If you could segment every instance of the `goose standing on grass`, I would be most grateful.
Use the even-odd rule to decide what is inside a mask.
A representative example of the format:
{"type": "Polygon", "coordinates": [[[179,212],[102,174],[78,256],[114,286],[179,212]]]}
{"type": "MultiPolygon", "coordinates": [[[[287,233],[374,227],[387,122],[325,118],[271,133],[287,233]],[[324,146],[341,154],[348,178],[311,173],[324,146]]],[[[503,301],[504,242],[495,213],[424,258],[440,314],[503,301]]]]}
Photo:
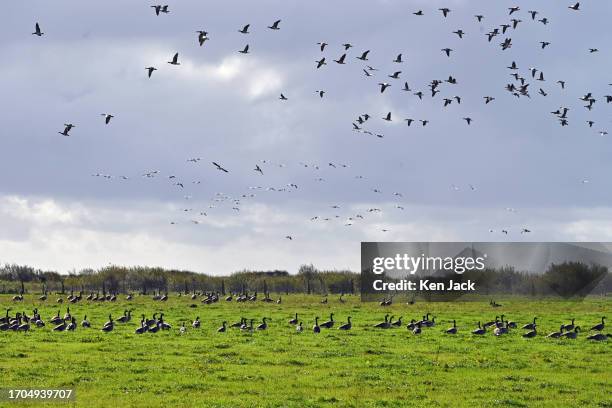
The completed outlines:
{"type": "Polygon", "coordinates": [[[331,313],[330,316],[330,320],[329,320],[325,322],[320,325],[321,328],[328,328],[326,329],[332,328],[334,324],[334,320],[333,319],[334,313],[331,313]]]}
{"type": "Polygon", "coordinates": [[[481,326],[481,322],[479,320],[478,324],[478,328],[472,331],[472,334],[477,335],[484,335],[486,332],[486,328],[484,328],[481,326]]]}
{"type": "Polygon", "coordinates": [[[341,330],[350,330],[352,327],[351,317],[349,316],[347,319],[347,323],[339,326],[338,329],[341,330]]]}
{"type": "Polygon", "coordinates": [[[600,341],[604,341],[608,339],[610,337],[612,337],[612,335],[608,334],[597,333],[597,334],[590,335],[586,338],[589,340],[600,341]]]}
{"type": "Polygon", "coordinates": [[[302,322],[300,321],[296,328],[296,332],[298,333],[302,333],[303,331],[303,329],[302,322]]]}
{"type": "Polygon", "coordinates": [[[416,326],[412,331],[413,334],[416,335],[421,334],[422,331],[421,326],[421,322],[417,322],[416,326]]]}
{"type": "Polygon", "coordinates": [[[262,320],[262,323],[257,326],[257,330],[266,330],[268,328],[268,324],[267,324],[266,320],[272,320],[269,318],[264,317],[262,320]]]}
{"type": "Polygon", "coordinates": [[[296,325],[298,322],[298,315],[299,314],[295,313],[295,318],[292,319],[287,322],[291,325],[296,325]]]}
{"type": "Polygon", "coordinates": [[[90,328],[91,326],[90,322],[87,319],[87,315],[85,315],[81,324],[83,328],[90,328]]]}
{"type": "Polygon", "coordinates": [[[55,331],[62,331],[62,332],[66,330],[67,326],[66,322],[64,321],[61,322],[61,323],[55,326],[52,330],[55,331]]]}
{"type": "Polygon", "coordinates": [[[60,317],[60,312],[58,309],[56,316],[52,317],[49,321],[51,323],[56,325],[59,324],[65,320],[60,317]]]}
{"type": "Polygon", "coordinates": [[[146,324],[145,317],[144,313],[142,316],[141,323],[140,327],[135,330],[135,334],[142,334],[146,332],[148,330],[148,326],[146,324]]]}
{"type": "Polygon", "coordinates": [[[75,317],[72,317],[71,319],[71,323],[69,323],[66,329],[66,330],[71,331],[75,331],[77,326],[75,317]]]}
{"type": "Polygon", "coordinates": [[[571,339],[576,339],[579,331],[580,331],[580,327],[578,326],[576,326],[573,331],[569,331],[564,333],[559,337],[563,337],[571,339]]]}
{"type": "Polygon", "coordinates": [[[390,324],[388,320],[389,316],[389,314],[386,314],[384,320],[385,321],[374,325],[375,328],[383,328],[385,329],[390,327],[390,324]]]}
{"type": "Polygon", "coordinates": [[[313,327],[313,332],[316,333],[320,333],[321,329],[318,323],[319,317],[315,317],[315,323],[313,327]]]}
{"type": "Polygon", "coordinates": [[[456,334],[457,332],[456,322],[457,321],[453,320],[453,326],[445,331],[448,334],[456,334]]]}
{"type": "Polygon", "coordinates": [[[195,320],[192,323],[192,327],[195,328],[199,328],[201,324],[199,318],[199,316],[197,316],[195,320]]]}
{"type": "Polygon", "coordinates": [[[535,327],[535,325],[533,329],[534,330],[531,330],[526,333],[522,334],[522,337],[525,338],[533,338],[537,336],[537,331],[535,327]]]}
{"type": "Polygon", "coordinates": [[[563,325],[562,326],[561,331],[570,331],[574,329],[575,325],[575,320],[573,317],[571,320],[571,324],[563,325]]]}
{"type": "Polygon", "coordinates": [[[391,322],[391,326],[396,327],[401,327],[402,323],[402,320],[403,316],[400,316],[399,319],[394,322],[391,322]]]}
{"type": "Polygon", "coordinates": [[[559,331],[557,332],[553,332],[547,335],[546,337],[549,338],[560,338],[563,334],[563,333],[565,326],[563,325],[561,325],[559,331]]]}
{"type": "Polygon", "coordinates": [[[233,328],[241,328],[244,323],[245,325],[245,318],[243,317],[241,317],[240,321],[232,324],[228,327],[233,328]]]}
{"type": "Polygon", "coordinates": [[[502,323],[498,326],[496,326],[493,332],[495,336],[500,336],[509,332],[508,326],[506,321],[506,325],[503,324],[503,317],[502,319],[502,323]]]}
{"type": "Polygon", "coordinates": [[[537,317],[534,317],[532,323],[526,324],[523,327],[522,325],[522,329],[529,330],[535,330],[537,325],[536,324],[537,317]]]}
{"type": "Polygon", "coordinates": [[[122,323],[126,323],[130,321],[131,319],[131,311],[129,310],[124,310],[124,315],[118,318],[116,321],[122,323]]]}
{"type": "Polygon", "coordinates": [[[601,323],[594,326],[589,330],[593,331],[602,331],[605,327],[605,321],[606,317],[602,317],[601,319],[601,323]]]}
{"type": "Polygon", "coordinates": [[[185,324],[183,321],[179,330],[179,334],[185,334],[187,329],[186,330],[185,324]]]}
{"type": "Polygon", "coordinates": [[[224,321],[222,322],[222,326],[217,329],[217,332],[221,333],[226,332],[227,328],[227,323],[228,322],[224,321]]]}

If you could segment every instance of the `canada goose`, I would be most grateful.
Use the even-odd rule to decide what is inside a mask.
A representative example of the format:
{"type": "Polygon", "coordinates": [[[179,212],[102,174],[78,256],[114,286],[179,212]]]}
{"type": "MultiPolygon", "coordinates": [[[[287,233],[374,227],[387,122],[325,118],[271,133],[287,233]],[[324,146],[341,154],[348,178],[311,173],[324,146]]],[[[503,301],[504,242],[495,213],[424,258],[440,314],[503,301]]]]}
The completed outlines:
{"type": "Polygon", "coordinates": [[[574,329],[575,325],[575,320],[573,317],[571,320],[571,324],[563,325],[562,326],[561,331],[570,331],[574,329]]]}
{"type": "Polygon", "coordinates": [[[77,326],[76,321],[77,320],[73,317],[72,317],[70,322],[67,327],[66,330],[71,331],[75,331],[77,326]]]}
{"type": "Polygon", "coordinates": [[[71,316],[69,307],[68,306],[67,311],[64,316],[63,320],[71,320],[71,316]]]}
{"type": "Polygon", "coordinates": [[[507,324],[505,326],[501,325],[502,326],[496,326],[496,327],[493,332],[495,336],[500,336],[509,332],[507,324]]]}
{"type": "Polygon", "coordinates": [[[568,6],[568,8],[573,10],[575,11],[579,11],[580,3],[578,2],[573,5],[568,6]]]}
{"type": "Polygon", "coordinates": [[[243,49],[238,51],[239,53],[244,54],[248,54],[249,52],[249,44],[247,44],[243,49]]]}
{"type": "Polygon", "coordinates": [[[57,315],[52,318],[48,321],[51,323],[56,325],[64,321],[65,320],[60,317],[60,313],[58,309],[57,315]]]}
{"type": "Polygon", "coordinates": [[[315,317],[315,323],[313,327],[313,332],[316,333],[320,333],[321,330],[319,325],[318,323],[319,317],[315,317]]]}
{"type": "Polygon", "coordinates": [[[267,320],[271,320],[273,319],[264,317],[261,324],[257,326],[257,330],[266,330],[268,327],[267,320]]]}
{"type": "Polygon", "coordinates": [[[456,322],[457,321],[453,320],[453,326],[445,331],[448,334],[456,334],[457,332],[456,322]]]}
{"type": "Polygon", "coordinates": [[[142,315],[142,317],[141,324],[139,328],[135,329],[135,334],[141,334],[145,333],[149,329],[147,325],[146,324],[144,315],[142,315]]]}
{"type": "Polygon", "coordinates": [[[391,322],[391,326],[397,327],[401,327],[402,323],[402,320],[403,316],[400,316],[395,322],[391,322]]]}
{"type": "Polygon", "coordinates": [[[483,335],[486,333],[486,329],[481,326],[481,322],[479,320],[478,324],[478,328],[472,331],[472,334],[477,335],[483,335]]]}
{"type": "Polygon", "coordinates": [[[195,328],[199,328],[201,325],[199,318],[199,316],[197,316],[195,320],[192,323],[192,327],[195,328]]]}
{"type": "Polygon", "coordinates": [[[573,331],[569,331],[564,333],[559,337],[563,337],[571,339],[576,339],[579,331],[580,331],[580,327],[578,326],[576,326],[573,331]]]}
{"type": "Polygon", "coordinates": [[[602,317],[601,319],[601,323],[594,326],[589,330],[600,331],[602,331],[603,330],[605,326],[605,321],[604,323],[605,317],[602,317]]]}
{"type": "Polygon", "coordinates": [[[227,322],[225,321],[223,321],[222,326],[217,329],[217,332],[223,333],[221,332],[226,332],[227,324],[227,322]]]}
{"type": "Polygon", "coordinates": [[[280,25],[281,20],[277,20],[270,26],[268,26],[269,29],[276,30],[280,30],[279,23],[280,25]]]}
{"type": "Polygon", "coordinates": [[[243,34],[249,34],[249,33],[248,29],[249,31],[250,24],[247,24],[240,30],[237,31],[243,34]]]}
{"type": "Polygon", "coordinates": [[[421,322],[418,322],[416,325],[416,326],[412,331],[413,334],[416,335],[421,334],[422,331],[421,326],[421,322]]]}
{"type": "Polygon", "coordinates": [[[168,61],[169,64],[174,65],[180,65],[180,62],[179,64],[178,59],[179,53],[178,52],[173,56],[172,61],[168,61]]]}
{"type": "Polygon", "coordinates": [[[35,28],[35,32],[32,33],[32,35],[36,35],[40,37],[45,34],[41,31],[38,21],[37,23],[36,21],[35,28]]]}
{"type": "Polygon", "coordinates": [[[30,325],[26,322],[27,323],[21,323],[21,319],[20,319],[17,327],[17,331],[27,331],[30,329],[30,325]]]}
{"type": "Polygon", "coordinates": [[[148,326],[148,328],[149,329],[145,330],[151,333],[156,333],[160,330],[160,326],[156,321],[155,325],[151,326],[148,326]]]}
{"type": "Polygon", "coordinates": [[[253,325],[254,319],[250,319],[249,321],[249,325],[246,325],[246,321],[245,319],[245,324],[239,328],[243,331],[248,331],[253,332],[253,325]]]}
{"type": "Polygon", "coordinates": [[[321,304],[327,304],[328,301],[327,296],[327,295],[321,300],[321,304]]]}
{"type": "Polygon", "coordinates": [[[537,317],[534,317],[533,319],[533,323],[526,324],[522,326],[522,329],[531,330],[535,330],[536,328],[536,323],[537,317]]]}
{"type": "Polygon", "coordinates": [[[243,317],[241,317],[240,321],[232,324],[228,327],[233,328],[241,328],[244,323],[245,325],[245,318],[243,317]]]}
{"type": "Polygon", "coordinates": [[[151,67],[147,67],[144,69],[148,71],[148,78],[151,78],[153,72],[157,70],[157,68],[150,66],[151,67]]]}
{"type": "Polygon", "coordinates": [[[416,327],[416,323],[415,319],[411,319],[411,323],[408,324],[407,327],[408,330],[412,330],[416,327]]]}
{"type": "Polygon", "coordinates": [[[169,330],[171,329],[171,325],[163,321],[163,317],[164,315],[162,312],[160,315],[160,318],[158,323],[159,327],[163,330],[169,330]]]}
{"type": "Polygon", "coordinates": [[[127,310],[124,310],[124,315],[116,319],[117,322],[123,323],[127,323],[131,318],[131,311],[127,310]]]}
{"type": "Polygon", "coordinates": [[[90,328],[91,326],[90,322],[87,319],[87,315],[85,315],[81,324],[82,326],[82,327],[86,328],[90,328]]]}
{"type": "Polygon", "coordinates": [[[149,326],[153,325],[157,323],[157,318],[156,320],[157,313],[154,313],[152,319],[149,319],[145,322],[147,326],[149,326]]]}
{"type": "Polygon", "coordinates": [[[104,327],[110,326],[114,326],[114,322],[113,321],[112,316],[113,315],[109,314],[109,321],[107,321],[104,325],[104,327]]]}
{"type": "Polygon", "coordinates": [[[277,299],[276,304],[281,304],[282,302],[281,296],[279,296],[278,301],[277,299]]]}
{"type": "Polygon", "coordinates": [[[67,327],[66,321],[65,323],[64,321],[58,325],[57,325],[51,330],[56,331],[65,331],[67,327]]]}
{"type": "Polygon", "coordinates": [[[347,319],[347,323],[339,326],[338,329],[341,330],[350,330],[352,327],[351,317],[349,316],[347,319]]]}
{"type": "MultiPolygon", "coordinates": [[[[420,323],[426,327],[431,327],[435,326],[435,316],[430,320],[428,318],[420,323]]],[[[430,314],[428,312],[427,316],[430,314]]]]}
{"type": "Polygon", "coordinates": [[[587,338],[588,340],[601,341],[607,340],[612,335],[608,334],[596,333],[598,334],[589,335],[587,338]]]}
{"type": "Polygon", "coordinates": [[[532,331],[531,329],[529,332],[522,334],[522,337],[527,338],[532,338],[537,336],[537,331],[535,327],[535,325],[532,331]]]}
{"type": "Polygon", "coordinates": [[[499,316],[496,316],[494,321],[490,321],[485,323],[483,326],[484,328],[488,328],[492,326],[496,326],[499,321],[499,316]]]}
{"type": "Polygon", "coordinates": [[[296,332],[299,333],[303,332],[303,329],[302,322],[300,321],[296,328],[296,332]]]}
{"type": "Polygon", "coordinates": [[[371,51],[369,50],[365,51],[360,55],[362,56],[356,57],[356,58],[363,61],[367,61],[368,59],[367,57],[369,52],[371,51]]]}
{"type": "Polygon", "coordinates": [[[296,325],[298,322],[298,315],[299,314],[295,313],[295,318],[291,319],[288,323],[292,325],[296,325]]]}
{"type": "Polygon", "coordinates": [[[186,330],[185,323],[183,322],[182,321],[181,326],[179,329],[179,334],[181,334],[181,335],[185,333],[186,333],[187,328],[186,330]]]}
{"type": "Polygon", "coordinates": [[[330,320],[325,322],[321,324],[320,325],[321,328],[325,328],[329,329],[329,328],[333,327],[334,323],[333,317],[334,315],[334,313],[331,313],[330,316],[330,320]]]}
{"type": "Polygon", "coordinates": [[[557,332],[553,332],[547,335],[546,337],[549,338],[558,338],[562,336],[563,335],[564,327],[566,326],[562,325],[561,324],[559,331],[557,332]]]}
{"type": "Polygon", "coordinates": [[[385,328],[385,329],[390,327],[390,324],[388,320],[389,316],[389,314],[386,314],[384,320],[385,321],[374,325],[375,328],[385,328]]]}

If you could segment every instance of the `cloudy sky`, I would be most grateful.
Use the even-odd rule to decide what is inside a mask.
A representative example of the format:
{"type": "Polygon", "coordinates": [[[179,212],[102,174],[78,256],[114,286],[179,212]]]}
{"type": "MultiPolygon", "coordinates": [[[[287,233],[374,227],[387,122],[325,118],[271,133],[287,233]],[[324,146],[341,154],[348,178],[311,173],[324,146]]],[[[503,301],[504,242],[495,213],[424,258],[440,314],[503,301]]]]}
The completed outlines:
{"type": "Polygon", "coordinates": [[[563,1],[484,1],[279,1],[168,1],[170,14],[156,16],[149,2],[108,1],[94,7],[83,1],[33,1],[7,3],[0,18],[0,114],[2,125],[0,172],[0,263],[14,262],[60,271],[116,264],[183,268],[219,275],[242,269],[285,269],[294,273],[303,262],[334,269],[359,269],[361,241],[489,241],[612,240],[611,137],[598,134],[612,127],[607,95],[612,94],[610,3],[584,0],[579,11],[571,11],[563,1]],[[515,82],[508,67],[514,60],[528,83],[531,97],[515,97],[504,86],[515,82]],[[487,43],[486,33],[516,17],[523,22],[487,43]],[[352,131],[352,123],[365,112],[372,116],[362,128],[382,137],[352,131]],[[431,99],[428,83],[455,76],[458,84],[441,83],[439,95],[431,99]],[[569,126],[562,127],[551,111],[568,106],[569,126]],[[343,66],[335,63],[346,42],[353,44],[343,66]],[[579,98],[590,92],[596,101],[590,113],[579,98]],[[210,39],[198,47],[196,30],[207,30],[210,39]],[[60,136],[64,123],[76,124],[69,137],[60,136]],[[457,95],[463,99],[443,109],[443,99],[457,95]],[[544,73],[545,82],[531,78],[531,66],[544,73]],[[498,44],[511,37],[513,47],[503,52],[498,44]],[[389,82],[392,86],[381,95],[377,83],[389,82]],[[252,24],[248,36],[237,32],[246,23],[252,24]],[[362,71],[367,64],[377,69],[367,78],[362,71]],[[315,62],[324,56],[328,64],[317,71],[315,62]],[[180,66],[166,64],[178,51],[180,66]],[[371,49],[367,63],[354,58],[371,49]],[[281,18],[278,32],[265,28],[281,18]],[[100,113],[115,115],[108,127],[100,113]],[[38,21],[44,36],[31,35],[38,21]],[[507,8],[516,5],[522,9],[509,17],[507,8]],[[213,160],[230,171],[224,174],[212,165],[213,160]],[[528,13],[533,7],[540,11],[534,22],[528,13]],[[150,80],[144,67],[157,66],[150,80]],[[452,33],[460,28],[467,34],[463,39],[452,33]],[[236,52],[249,43],[249,55],[236,52]],[[399,81],[386,77],[402,70],[399,81]],[[451,8],[447,19],[437,9],[451,8]],[[330,43],[322,53],[315,43],[330,43]],[[453,48],[450,59],[440,49],[453,48]],[[380,120],[391,111],[393,122],[380,120]],[[413,91],[400,90],[406,80],[413,91]],[[483,96],[497,98],[485,106],[483,96]],[[403,118],[417,120],[409,128],[403,118]],[[403,64],[392,61],[401,52],[403,64]],[[422,102],[413,93],[424,91],[422,102]],[[540,41],[552,43],[542,51],[540,41]],[[322,100],[314,91],[326,90],[322,100]],[[422,8],[424,17],[411,14],[422,8]],[[482,24],[473,15],[484,14],[482,24]],[[555,81],[567,81],[564,90],[555,81]],[[470,127],[461,118],[474,119],[470,127]],[[548,26],[536,20],[547,17],[548,26]],[[431,121],[422,128],[419,119],[431,121]],[[252,170],[259,164],[264,174],[252,170]]]}

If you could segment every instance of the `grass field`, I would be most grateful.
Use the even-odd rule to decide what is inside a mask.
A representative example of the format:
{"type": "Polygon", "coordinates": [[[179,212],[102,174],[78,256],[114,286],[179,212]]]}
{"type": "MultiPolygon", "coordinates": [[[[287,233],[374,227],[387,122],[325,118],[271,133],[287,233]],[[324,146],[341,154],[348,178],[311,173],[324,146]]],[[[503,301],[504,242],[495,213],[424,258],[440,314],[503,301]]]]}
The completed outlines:
{"type": "MultiPolygon", "coordinates": [[[[571,317],[576,317],[576,324],[587,330],[605,315],[612,317],[612,299],[592,298],[582,302],[536,301],[516,298],[496,299],[504,306],[492,309],[487,302],[397,304],[384,308],[376,304],[361,304],[358,297],[349,297],[343,305],[333,296],[325,306],[316,296],[283,296],[282,304],[258,302],[239,303],[223,301],[190,309],[191,299],[174,295],[164,303],[142,296],[130,301],[95,303],[84,301],[69,307],[79,323],[85,313],[93,324],[91,329],[78,328],[75,332],[51,332],[51,325],[26,332],[0,331],[0,375],[2,388],[76,388],[76,403],[47,403],[43,406],[134,407],[203,406],[212,407],[379,407],[422,406],[512,407],[569,406],[612,407],[612,341],[594,342],[586,340],[587,333],[580,333],[577,340],[545,338],[545,334],[556,330],[571,317]],[[538,337],[531,339],[522,338],[520,328],[502,337],[471,335],[477,321],[487,321],[502,313],[522,325],[539,316],[538,337]],[[224,334],[215,332],[223,321],[236,322],[242,316],[259,320],[264,316],[272,318],[268,330],[251,333],[233,329],[224,334]],[[173,327],[171,331],[135,335],[142,313],[149,317],[160,310],[173,327]],[[331,329],[315,335],[311,329],[316,315],[326,320],[333,311],[338,324],[353,316],[353,329],[347,332],[331,329]],[[437,324],[416,337],[405,328],[411,318],[418,319],[427,312],[435,314],[437,324]],[[109,333],[99,331],[111,312],[117,318],[125,308],[134,309],[133,320],[109,333]],[[383,319],[385,312],[403,317],[403,327],[385,330],[371,327],[383,319]],[[200,315],[203,327],[178,334],[181,321],[189,322],[200,315]],[[299,312],[305,331],[299,334],[286,322],[299,312]],[[443,333],[452,323],[456,318],[459,333],[454,336],[443,333]]],[[[63,316],[67,305],[33,300],[38,296],[26,295],[23,302],[14,304],[7,295],[0,297],[0,307],[30,313],[36,306],[46,321],[60,309],[63,316]]],[[[33,406],[39,403],[0,401],[0,406],[33,406]]]]}

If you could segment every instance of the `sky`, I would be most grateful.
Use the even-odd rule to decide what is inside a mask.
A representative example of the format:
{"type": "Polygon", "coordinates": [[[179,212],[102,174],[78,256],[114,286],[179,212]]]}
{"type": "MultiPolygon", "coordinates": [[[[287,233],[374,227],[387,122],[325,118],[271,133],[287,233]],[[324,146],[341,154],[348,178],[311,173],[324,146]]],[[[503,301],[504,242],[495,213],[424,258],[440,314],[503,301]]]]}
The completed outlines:
{"type": "Polygon", "coordinates": [[[579,12],[568,9],[570,2],[548,1],[391,1],[167,1],[171,13],[156,16],[149,2],[108,1],[94,7],[83,1],[36,1],[7,3],[0,18],[0,115],[2,122],[0,173],[0,263],[18,263],[63,272],[111,264],[160,266],[223,275],[242,269],[297,271],[300,265],[312,263],[320,269],[359,269],[361,241],[612,241],[610,170],[611,136],[598,133],[611,129],[611,106],[604,98],[612,93],[609,17],[612,4],[594,0],[581,2],[579,12]],[[529,83],[530,97],[516,97],[504,89],[515,71],[529,83]],[[487,42],[486,33],[516,17],[519,26],[487,42]],[[444,80],[452,75],[458,84],[441,83],[439,94],[432,98],[427,86],[433,79],[444,80]],[[570,108],[565,128],[551,112],[563,106],[570,108]],[[365,112],[372,116],[357,133],[351,124],[365,112]],[[579,98],[589,92],[597,100],[590,112],[579,98]],[[332,61],[343,54],[346,41],[352,44],[343,66],[332,61]],[[199,47],[196,30],[207,30],[209,40],[199,47]],[[461,95],[461,102],[443,108],[443,99],[461,95]],[[531,77],[531,66],[544,73],[545,82],[531,77]],[[60,135],[65,123],[75,124],[68,138],[60,135]],[[513,46],[504,52],[499,44],[510,36],[513,46]],[[377,69],[369,78],[363,74],[367,64],[377,69]],[[39,21],[44,36],[30,35],[39,21]],[[167,64],[178,51],[180,66],[167,64]],[[371,49],[367,62],[354,58],[371,49]],[[266,28],[280,18],[280,31],[266,28]],[[316,70],[316,61],[324,57],[328,64],[316,70]],[[102,112],[116,116],[106,126],[102,112]],[[159,68],[147,79],[147,66],[159,68]],[[392,85],[382,94],[378,82],[392,85]],[[534,22],[528,12],[534,8],[539,12],[534,22]],[[251,23],[249,35],[237,30],[251,23]],[[452,32],[460,29],[466,33],[462,40],[452,32]],[[211,162],[218,163],[230,172],[218,171],[211,162]],[[250,54],[237,53],[249,43],[250,54]],[[438,9],[452,9],[446,19],[438,9]],[[316,42],[329,43],[322,53],[316,42]],[[405,80],[413,91],[401,91],[405,80]],[[398,80],[387,75],[402,70],[398,80]],[[404,63],[392,62],[400,52],[404,63]],[[440,50],[453,48],[450,58],[440,50]],[[515,60],[519,71],[507,69],[515,60]],[[416,119],[409,128],[403,118],[416,119]],[[484,95],[496,98],[485,105],[484,95]],[[381,120],[390,111],[392,122],[381,120]],[[542,50],[540,40],[552,43],[542,50]],[[521,9],[509,16],[512,5],[521,9]],[[423,101],[413,94],[423,90],[423,101]],[[485,15],[481,24],[473,16],[485,15]],[[463,117],[474,119],[468,127],[463,117]],[[547,26],[536,20],[547,17],[547,26]],[[322,99],[315,91],[326,90],[322,99]]]}

